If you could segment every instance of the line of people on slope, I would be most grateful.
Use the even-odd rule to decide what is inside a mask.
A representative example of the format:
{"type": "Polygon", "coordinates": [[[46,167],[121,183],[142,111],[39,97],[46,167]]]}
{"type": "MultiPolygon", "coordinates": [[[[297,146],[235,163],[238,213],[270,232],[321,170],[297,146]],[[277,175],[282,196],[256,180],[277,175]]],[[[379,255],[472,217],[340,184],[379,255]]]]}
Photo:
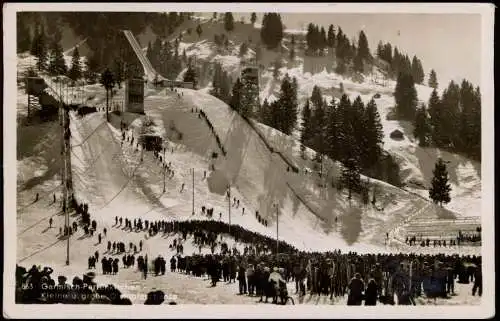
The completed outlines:
{"type": "MultiPolygon", "coordinates": [[[[213,135],[214,135],[218,146],[221,150],[224,156],[228,155],[227,154],[225,149],[221,142],[220,138],[219,137],[215,131],[213,126],[212,124],[206,115],[204,111],[200,109],[201,110],[196,109],[196,113],[197,112],[198,112],[198,116],[199,118],[203,118],[207,123],[207,124],[213,135]]],[[[192,107],[191,111],[192,113],[195,112],[195,111],[192,107]]]]}

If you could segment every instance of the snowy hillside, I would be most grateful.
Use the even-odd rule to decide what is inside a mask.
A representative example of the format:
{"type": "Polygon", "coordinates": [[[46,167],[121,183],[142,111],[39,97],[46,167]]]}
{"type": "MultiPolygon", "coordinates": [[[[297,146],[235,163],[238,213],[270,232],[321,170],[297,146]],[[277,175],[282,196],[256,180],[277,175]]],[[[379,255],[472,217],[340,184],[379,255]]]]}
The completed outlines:
{"type": "MultiPolygon", "coordinates": [[[[294,62],[289,61],[287,49],[277,52],[263,49],[263,64],[265,68],[261,73],[260,96],[261,103],[266,98],[270,101],[277,99],[281,81],[286,74],[297,79],[299,105],[303,105],[304,101],[311,95],[314,86],[318,86],[327,100],[341,97],[340,84],[352,100],[359,95],[366,104],[377,93],[381,95],[376,101],[384,129],[384,148],[394,156],[400,164],[402,181],[406,184],[405,188],[426,198],[428,197],[428,189],[432,175],[432,170],[438,157],[442,157],[447,162],[452,190],[451,194],[452,200],[446,207],[461,216],[480,216],[481,179],[480,164],[463,156],[451,153],[435,148],[420,148],[413,136],[413,125],[407,122],[387,120],[387,115],[395,104],[393,95],[396,81],[384,80],[381,72],[375,68],[372,75],[366,76],[362,83],[332,72],[330,64],[336,59],[332,57],[308,57],[303,55],[303,50],[297,50],[297,56],[294,62]],[[273,71],[268,69],[278,56],[283,64],[279,71],[279,79],[273,79],[273,71]],[[390,138],[390,133],[396,129],[401,130],[405,136],[403,140],[397,141],[390,138]]],[[[218,54],[212,35],[222,31],[222,25],[207,21],[201,39],[196,35],[184,35],[180,50],[186,49],[187,56],[195,56],[200,61],[220,62],[224,69],[230,73],[234,79],[239,76],[240,60],[237,50],[242,42],[252,37],[253,42],[258,41],[257,32],[258,26],[253,30],[249,24],[237,24],[235,31],[229,35],[231,42],[228,55],[218,54]]],[[[417,85],[418,99],[423,102],[427,102],[432,91],[430,87],[417,85]]],[[[254,57],[254,51],[250,51],[249,57],[254,57]]],[[[298,131],[293,136],[298,137],[298,131]]]]}
{"type": "MultiPolygon", "coordinates": [[[[418,147],[412,138],[410,125],[385,119],[394,104],[394,82],[388,82],[387,87],[366,82],[358,83],[326,70],[318,73],[304,72],[305,58],[298,58],[296,62],[280,69],[280,79],[287,73],[298,80],[300,102],[310,95],[315,84],[320,86],[327,97],[336,97],[340,83],[352,99],[359,94],[366,103],[376,92],[382,96],[376,100],[383,123],[385,136],[385,148],[400,160],[407,191],[380,181],[369,179],[379,192],[376,205],[363,206],[357,196],[349,203],[346,193],[337,190],[328,183],[340,176],[340,165],[330,160],[325,161],[326,184],[322,187],[310,157],[302,159],[296,139],[255,121],[247,122],[222,101],[206,93],[206,89],[194,90],[178,89],[180,96],[169,89],[157,90],[147,87],[145,101],[145,116],[126,113],[112,115],[108,124],[102,111],[81,117],[71,112],[71,158],[73,183],[77,200],[88,203],[92,216],[100,227],[108,227],[110,241],[126,238],[134,243],[145,238],[145,251],[152,256],[161,254],[168,258],[175,253],[169,247],[172,236],[146,236],[142,233],[129,233],[113,226],[116,215],[129,219],[167,220],[208,219],[200,213],[201,206],[214,207],[214,220],[219,219],[274,238],[279,223],[279,238],[300,249],[324,251],[334,249],[364,253],[401,251],[479,253],[480,247],[449,248],[409,248],[402,240],[408,222],[417,218],[431,225],[441,218],[453,219],[458,216],[474,216],[480,213],[480,176],[476,171],[478,165],[456,155],[445,154],[444,159],[453,161],[449,166],[452,188],[452,202],[444,210],[426,200],[426,190],[436,158],[443,152],[418,147]],[[152,154],[121,138],[120,119],[128,123],[127,137],[137,139],[145,117],[151,117],[159,133],[169,139],[163,156],[176,173],[167,178],[161,163],[152,154]],[[227,185],[231,185],[231,195],[240,201],[240,207],[231,207],[231,219],[228,214],[228,201],[225,196],[227,185]],[[398,127],[405,133],[405,140],[393,141],[388,135],[398,127]],[[269,223],[268,227],[259,223],[254,215],[258,211],[269,223]],[[198,114],[201,109],[213,127],[212,131],[204,118],[198,114]],[[386,233],[390,234],[389,243],[384,242],[386,233]],[[221,151],[216,136],[227,153],[221,151]],[[193,189],[195,215],[192,215],[193,189]],[[194,169],[194,185],[190,169],[194,169]]],[[[52,265],[58,273],[79,274],[87,264],[87,257],[81,254],[95,248],[104,254],[105,244],[95,244],[94,238],[72,238],[69,268],[60,264],[65,245],[57,236],[57,228],[48,228],[46,219],[54,217],[54,226],[62,226],[64,218],[57,206],[48,201],[53,192],[60,198],[59,143],[59,125],[57,121],[42,126],[20,129],[18,137],[18,210],[18,229],[17,262],[26,265],[37,264],[52,265]],[[34,192],[39,192],[44,202],[32,203],[34,192]]],[[[133,287],[138,284],[136,272],[130,270],[120,274],[120,282],[131,282],[123,292],[139,303],[144,301],[142,297],[150,288],[169,285],[182,303],[211,303],[196,280],[171,274],[160,281],[153,278],[143,282],[147,286],[133,287]]],[[[188,56],[196,54],[198,58],[220,63],[235,75],[239,74],[238,39],[234,36],[228,53],[216,53],[208,37],[191,43],[185,38],[181,44],[188,56]]],[[[83,100],[90,106],[102,107],[105,103],[105,94],[101,85],[88,85],[83,88],[83,100]]],[[[261,99],[277,96],[280,82],[267,69],[261,76],[261,99]]],[[[218,288],[213,302],[249,303],[251,299],[235,297],[232,292],[218,288]]],[[[443,235],[456,233],[455,226],[435,225],[433,232],[443,235]]],[[[21,73],[34,62],[31,56],[19,56],[18,69],[21,73]]],[[[18,90],[18,114],[25,114],[27,100],[22,90],[18,90]]],[[[431,91],[428,87],[418,87],[419,99],[426,101],[431,91]]],[[[116,275],[99,276],[101,282],[115,282],[116,275]]],[[[198,251],[188,239],[185,252],[190,254],[198,251]]],[[[122,89],[114,94],[115,103],[123,99],[122,89]]],[[[307,149],[305,154],[312,155],[314,151],[307,149]]],[[[256,53],[251,49],[248,55],[252,56],[256,53]]],[[[231,247],[235,240],[228,240],[231,247]]]]}
{"type": "MultiPolygon", "coordinates": [[[[341,195],[335,196],[336,191],[319,191],[315,179],[306,187],[306,180],[290,178],[285,186],[266,186],[267,182],[256,183],[255,173],[266,173],[265,168],[273,168],[272,172],[281,177],[287,174],[285,165],[276,164],[276,154],[270,153],[260,137],[249,128],[243,132],[242,120],[225,106],[222,102],[207,94],[204,88],[197,93],[185,90],[186,96],[183,100],[188,100],[187,109],[174,113],[175,107],[167,110],[163,107],[161,113],[154,108],[148,111],[157,119],[175,119],[176,126],[183,126],[184,112],[191,107],[199,106],[207,113],[224,145],[229,152],[230,164],[222,164],[219,157],[214,166],[224,168],[225,174],[224,180],[231,180],[236,183],[246,197],[250,199],[248,206],[268,215],[272,201],[268,190],[288,190],[290,194],[299,193],[302,201],[294,201],[304,209],[289,208],[290,205],[282,205],[284,212],[307,212],[316,219],[315,227],[320,221],[325,231],[330,230],[334,215],[341,217],[346,210],[346,204],[337,204],[331,200],[343,200],[341,195]],[[265,150],[265,153],[254,161],[248,163],[262,168],[246,169],[246,157],[248,153],[244,146],[238,151],[239,146],[233,147],[235,141],[238,146],[240,141],[247,141],[247,146],[258,145],[249,149],[265,150]],[[265,195],[269,198],[264,201],[260,195],[265,195]],[[275,173],[278,167],[282,173],[275,173]],[[252,179],[243,178],[247,175],[252,179]],[[242,139],[250,135],[247,140],[242,139]]],[[[308,57],[299,57],[292,64],[288,63],[286,53],[277,53],[266,50],[263,55],[271,62],[279,55],[285,64],[280,70],[279,79],[273,79],[272,71],[264,70],[261,76],[261,100],[267,98],[271,100],[278,95],[280,81],[287,73],[298,80],[299,102],[303,102],[311,93],[314,86],[319,86],[327,99],[340,96],[339,88],[341,84],[348,95],[353,99],[359,94],[366,103],[376,92],[382,95],[376,100],[384,127],[385,139],[385,149],[395,156],[401,165],[403,181],[407,184],[407,189],[427,198],[427,188],[431,175],[431,171],[440,151],[428,148],[422,150],[412,139],[410,124],[387,120],[386,116],[394,104],[394,82],[386,81],[384,86],[377,84],[368,77],[362,84],[326,70],[316,73],[305,71],[304,64],[311,64],[308,57]],[[394,141],[389,136],[392,131],[398,128],[405,133],[404,141],[394,141]]],[[[230,47],[222,54],[218,51],[210,36],[221,31],[221,24],[207,21],[204,25],[204,32],[201,38],[194,34],[188,35],[184,33],[183,40],[180,44],[180,51],[186,50],[187,56],[194,56],[201,61],[218,62],[236,78],[239,74],[241,58],[237,55],[242,36],[256,37],[259,33],[249,25],[238,25],[237,29],[243,28],[245,30],[230,35],[230,47]]],[[[457,215],[475,216],[479,215],[480,196],[480,176],[474,170],[479,165],[460,157],[446,153],[444,157],[450,156],[455,162],[449,167],[452,186],[452,201],[447,207],[457,215]]],[[[298,155],[298,144],[293,140],[261,124],[256,124],[271,145],[282,152],[288,159],[298,163],[304,162],[298,155]]],[[[212,145],[204,143],[209,136],[205,135],[190,138],[191,134],[196,134],[198,124],[192,124],[187,128],[181,129],[185,134],[181,143],[203,153],[206,157],[217,146],[213,140],[212,145]]],[[[103,107],[104,97],[95,94],[100,90],[99,85],[86,87],[86,92],[92,91],[93,103],[103,107]]],[[[431,91],[429,87],[418,86],[419,100],[426,101],[431,91]]],[[[219,180],[218,185],[223,184],[215,171],[209,178],[209,182],[219,180]]],[[[164,98],[157,95],[149,98],[158,100],[159,105],[164,106],[164,98]]],[[[339,175],[338,165],[335,165],[329,176],[339,175]]],[[[288,203],[287,196],[278,195],[279,202],[288,203]]],[[[251,48],[245,58],[253,57],[255,53],[251,48]]],[[[307,167],[312,168],[314,164],[300,164],[301,168],[307,167]]],[[[19,65],[26,65],[27,57],[20,60],[19,65]]],[[[308,70],[317,70],[319,66],[308,66],[308,70]]],[[[122,94],[121,90],[115,97],[118,101],[122,94]]],[[[162,126],[168,131],[169,123],[162,126]]],[[[365,215],[377,217],[377,213],[365,215]]],[[[183,70],[177,79],[182,79],[183,70]]],[[[362,230],[373,230],[363,226],[362,230]]],[[[66,56],[67,63],[71,57],[66,56]]],[[[398,193],[406,193],[398,189],[398,193]]],[[[298,137],[298,131],[293,136],[298,137]]]]}

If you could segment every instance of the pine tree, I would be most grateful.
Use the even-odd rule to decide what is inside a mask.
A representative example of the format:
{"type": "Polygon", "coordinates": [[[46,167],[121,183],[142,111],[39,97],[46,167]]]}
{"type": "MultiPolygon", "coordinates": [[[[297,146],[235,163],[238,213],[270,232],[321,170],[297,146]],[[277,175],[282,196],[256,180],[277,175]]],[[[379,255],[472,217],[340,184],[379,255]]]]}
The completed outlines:
{"type": "Polygon", "coordinates": [[[449,85],[443,92],[441,99],[441,105],[443,117],[439,125],[443,128],[441,139],[443,145],[442,147],[450,148],[455,148],[459,143],[460,138],[458,130],[460,127],[460,88],[454,81],[450,81],[449,85]]]}
{"type": "Polygon", "coordinates": [[[210,90],[210,94],[220,99],[221,80],[222,72],[220,64],[216,63],[214,68],[214,72],[212,80],[212,89],[210,90]]]}
{"type": "MultiPolygon", "coordinates": [[[[125,80],[125,75],[124,68],[125,64],[121,58],[117,57],[113,62],[113,67],[112,72],[114,76],[115,82],[118,86],[119,89],[121,89],[122,82],[125,80]]],[[[156,74],[155,77],[155,84],[158,83],[158,74],[156,74]]]]}
{"type": "MultiPolygon", "coordinates": [[[[307,99],[305,104],[302,110],[302,124],[300,140],[301,144],[301,150],[303,154],[305,151],[305,146],[310,146],[311,142],[310,142],[312,135],[313,131],[311,117],[312,117],[312,113],[309,99],[307,99]]],[[[304,159],[304,154],[303,157],[304,159]]]]}
{"type": "Polygon", "coordinates": [[[60,44],[58,43],[53,43],[52,46],[51,55],[49,65],[49,73],[52,75],[65,75],[67,72],[67,68],[63,55],[63,50],[60,44]]]}
{"type": "Polygon", "coordinates": [[[327,46],[327,37],[326,32],[324,28],[325,27],[321,27],[320,34],[320,44],[319,44],[321,55],[323,52],[323,51],[327,46]]]}
{"type": "Polygon", "coordinates": [[[84,72],[84,77],[86,82],[90,84],[95,84],[97,76],[96,75],[96,71],[98,67],[98,65],[94,56],[93,54],[92,56],[88,57],[89,58],[84,61],[84,68],[83,66],[84,72]]]}
{"type": "Polygon", "coordinates": [[[283,28],[284,28],[282,23],[280,14],[276,13],[267,13],[263,15],[262,23],[261,34],[260,32],[262,42],[269,48],[267,49],[272,49],[277,48],[283,38],[283,28]]]}
{"type": "Polygon", "coordinates": [[[433,68],[430,72],[429,77],[428,83],[429,87],[436,89],[438,88],[437,75],[433,68]]]}
{"type": "Polygon", "coordinates": [[[39,45],[40,29],[40,25],[36,23],[34,32],[33,34],[33,38],[31,43],[30,54],[37,57],[39,45]]]}
{"type": "Polygon", "coordinates": [[[414,118],[417,103],[418,99],[417,97],[417,93],[412,76],[408,74],[404,73],[400,73],[398,77],[394,95],[396,103],[396,113],[400,119],[407,120],[413,120],[414,118]]]}
{"type": "Polygon", "coordinates": [[[47,41],[46,38],[43,25],[39,27],[37,24],[37,30],[33,41],[32,46],[31,52],[36,56],[37,60],[36,64],[38,71],[46,70],[48,67],[47,63],[48,57],[47,41]]]}
{"type": "Polygon", "coordinates": [[[339,59],[343,59],[345,55],[345,37],[341,28],[339,26],[338,29],[336,37],[336,57],[339,59]]]}
{"type": "Polygon", "coordinates": [[[314,133],[312,139],[312,147],[317,153],[321,155],[325,153],[326,149],[325,142],[325,131],[326,125],[325,112],[325,108],[321,91],[318,86],[314,86],[310,100],[312,104],[312,113],[311,122],[314,129],[314,133]]]}
{"type": "Polygon", "coordinates": [[[325,153],[332,159],[338,159],[339,155],[339,142],[338,137],[340,130],[340,125],[338,117],[338,112],[336,104],[334,99],[332,99],[330,104],[327,105],[326,117],[325,140],[326,144],[326,148],[325,153]]]}
{"type": "Polygon", "coordinates": [[[459,119],[460,127],[459,134],[455,135],[454,140],[454,145],[456,151],[468,153],[468,151],[472,150],[472,146],[475,142],[475,126],[474,122],[475,116],[474,103],[475,105],[474,88],[471,83],[464,79],[461,84],[460,89],[460,103],[461,109],[459,113],[460,121],[459,119]]]}
{"type": "Polygon", "coordinates": [[[444,116],[440,98],[438,94],[436,89],[434,89],[431,94],[428,104],[429,114],[430,115],[431,133],[432,141],[439,147],[443,146],[444,130],[442,126],[444,116]]]}
{"type": "Polygon", "coordinates": [[[234,18],[231,12],[226,12],[224,16],[224,29],[229,32],[231,32],[233,29],[234,31],[234,18]]]}
{"type": "Polygon", "coordinates": [[[417,58],[416,76],[416,83],[419,84],[423,84],[424,82],[425,77],[425,73],[420,59],[417,58]]]}
{"type": "Polygon", "coordinates": [[[365,145],[367,150],[361,154],[365,156],[364,157],[365,161],[364,166],[366,168],[372,167],[374,164],[378,164],[382,158],[383,144],[383,128],[376,104],[372,98],[366,106],[365,110],[365,114],[363,118],[365,120],[363,124],[364,129],[360,130],[363,132],[363,136],[366,141],[365,145]]]}
{"type": "Polygon", "coordinates": [[[297,93],[297,89],[294,84],[294,81],[286,74],[282,82],[280,90],[279,98],[277,102],[278,107],[281,112],[280,119],[281,122],[279,130],[283,132],[288,135],[290,135],[295,127],[297,122],[298,110],[297,93]]]}
{"type": "Polygon", "coordinates": [[[335,31],[333,24],[330,24],[329,29],[328,27],[327,42],[328,47],[332,48],[335,47],[336,38],[335,31]]]}
{"type": "Polygon", "coordinates": [[[240,79],[238,78],[233,86],[232,91],[230,103],[230,107],[239,113],[241,109],[241,100],[242,84],[240,79]]]}
{"type": "MultiPolygon", "coordinates": [[[[365,160],[368,156],[369,148],[368,143],[370,138],[368,136],[367,129],[366,112],[364,104],[360,96],[358,95],[353,102],[351,107],[348,111],[348,120],[352,129],[355,142],[354,144],[356,145],[359,152],[354,154],[358,157],[359,162],[359,166],[363,167],[363,165],[368,164],[374,164],[365,160]]],[[[373,134],[378,134],[374,132],[373,134]]]]}
{"type": "Polygon", "coordinates": [[[226,71],[225,70],[222,74],[222,81],[220,95],[220,99],[229,104],[231,96],[231,79],[226,71]]]}
{"type": "Polygon", "coordinates": [[[272,127],[271,124],[271,114],[270,105],[268,102],[267,97],[260,108],[259,113],[259,117],[260,121],[264,124],[272,127]]]}
{"type": "Polygon", "coordinates": [[[31,41],[30,28],[28,27],[26,19],[19,13],[18,12],[17,19],[17,25],[16,23],[17,30],[17,34],[16,38],[17,42],[17,53],[22,53],[27,51],[30,50],[31,45],[31,41]]]}
{"type": "Polygon", "coordinates": [[[199,39],[200,38],[203,32],[201,25],[199,24],[196,29],[196,31],[198,35],[199,39]]]}
{"type": "Polygon", "coordinates": [[[470,144],[467,151],[468,155],[472,156],[474,159],[481,160],[481,99],[481,95],[480,88],[476,87],[474,91],[474,95],[472,104],[471,109],[471,114],[473,115],[471,121],[471,131],[470,133],[471,137],[470,144]]]}
{"type": "Polygon", "coordinates": [[[115,81],[113,73],[107,68],[106,69],[102,74],[100,80],[100,84],[105,88],[106,94],[106,116],[108,123],[109,121],[109,94],[113,88],[115,84],[115,81]]]}
{"type": "Polygon", "coordinates": [[[342,175],[341,180],[343,185],[347,187],[349,192],[348,197],[349,201],[352,197],[352,191],[357,190],[360,186],[361,181],[360,176],[360,171],[357,162],[354,158],[348,158],[344,163],[344,167],[342,171],[342,175]]]}
{"type": "Polygon", "coordinates": [[[69,71],[69,78],[70,78],[74,81],[76,81],[81,78],[81,69],[80,58],[78,50],[78,48],[75,48],[73,52],[72,61],[71,67],[69,71]]]}
{"type": "Polygon", "coordinates": [[[424,80],[424,75],[425,77],[421,63],[421,61],[415,56],[414,55],[412,60],[411,67],[411,73],[415,81],[415,83],[420,84],[422,84],[424,80]]]}
{"type": "Polygon", "coordinates": [[[392,155],[388,153],[384,155],[382,163],[383,162],[385,175],[384,176],[384,180],[390,184],[399,187],[403,186],[402,185],[400,175],[400,167],[392,155]]]}
{"type": "Polygon", "coordinates": [[[315,33],[316,32],[315,25],[311,23],[309,23],[306,35],[306,40],[308,52],[313,55],[314,55],[315,52],[317,48],[316,44],[315,33]]]}
{"type": "Polygon", "coordinates": [[[364,65],[362,55],[358,53],[355,57],[354,62],[353,60],[354,65],[354,69],[356,72],[363,73],[364,69],[364,65]]]}
{"type": "Polygon", "coordinates": [[[339,148],[338,159],[343,162],[350,158],[355,159],[359,164],[359,159],[360,151],[357,142],[354,124],[357,112],[353,112],[352,105],[347,95],[343,94],[338,105],[337,111],[338,123],[338,142],[339,148]]]}
{"type": "Polygon", "coordinates": [[[450,185],[448,182],[448,174],[447,170],[446,165],[443,160],[439,158],[435,165],[433,172],[434,176],[431,183],[431,187],[429,190],[429,196],[434,203],[438,204],[442,207],[443,203],[446,204],[451,201],[450,195],[451,189],[450,185]]]}
{"type": "Polygon", "coordinates": [[[379,41],[378,46],[377,44],[376,56],[381,59],[385,60],[384,57],[385,52],[384,51],[384,46],[382,42],[383,41],[379,41]]]}
{"type": "Polygon", "coordinates": [[[414,130],[413,134],[419,141],[419,146],[424,147],[429,146],[429,143],[431,131],[430,122],[425,104],[422,104],[420,108],[417,109],[414,124],[414,130]]]}
{"type": "Polygon", "coordinates": [[[257,20],[257,17],[255,12],[252,12],[251,17],[251,22],[252,26],[254,25],[257,20]]]}
{"type": "Polygon", "coordinates": [[[361,57],[361,59],[363,59],[367,61],[371,61],[372,57],[370,51],[367,38],[363,30],[361,30],[359,34],[358,45],[357,55],[361,57]]]}
{"type": "Polygon", "coordinates": [[[391,65],[392,65],[393,58],[392,55],[392,47],[390,43],[385,43],[387,44],[383,45],[383,49],[382,52],[383,54],[380,58],[382,59],[391,65]]]}

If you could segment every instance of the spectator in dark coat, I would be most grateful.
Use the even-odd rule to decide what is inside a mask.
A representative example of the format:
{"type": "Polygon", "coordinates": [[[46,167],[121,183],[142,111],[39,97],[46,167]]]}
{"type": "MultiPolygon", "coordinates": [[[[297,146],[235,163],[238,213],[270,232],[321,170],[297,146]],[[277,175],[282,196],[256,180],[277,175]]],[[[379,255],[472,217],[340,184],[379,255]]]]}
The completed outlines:
{"type": "Polygon", "coordinates": [[[361,275],[358,273],[356,273],[354,278],[351,281],[348,287],[349,288],[349,292],[348,296],[347,305],[362,305],[364,287],[365,287],[363,280],[361,279],[361,275]]]}
{"type": "Polygon", "coordinates": [[[372,277],[368,282],[368,284],[365,293],[365,305],[369,306],[373,306],[376,305],[377,299],[378,290],[378,286],[376,282],[372,277]]]}

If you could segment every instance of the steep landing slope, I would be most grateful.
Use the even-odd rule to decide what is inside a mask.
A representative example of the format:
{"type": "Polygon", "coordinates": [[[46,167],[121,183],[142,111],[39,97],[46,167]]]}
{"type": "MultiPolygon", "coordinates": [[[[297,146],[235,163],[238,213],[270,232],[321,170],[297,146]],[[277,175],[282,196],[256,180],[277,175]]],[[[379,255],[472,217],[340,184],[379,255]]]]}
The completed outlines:
{"type": "MultiPolygon", "coordinates": [[[[182,215],[190,216],[191,208],[191,179],[190,168],[195,168],[196,173],[195,184],[195,206],[197,215],[202,204],[214,208],[216,220],[218,213],[222,213],[224,221],[228,221],[228,201],[225,195],[228,181],[232,180],[231,196],[240,200],[240,207],[231,209],[231,223],[240,225],[251,230],[274,238],[276,234],[275,214],[276,210],[272,206],[273,201],[280,204],[279,232],[280,238],[302,249],[328,250],[334,247],[343,249],[352,248],[336,234],[319,233],[321,220],[307,209],[283,184],[281,172],[285,170],[281,161],[268,152],[249,127],[242,124],[238,127],[242,132],[226,133],[224,126],[217,128],[216,121],[223,121],[223,117],[216,120],[210,118],[228,153],[226,158],[220,154],[215,161],[210,157],[213,152],[217,152],[217,144],[204,120],[198,117],[197,113],[192,113],[191,108],[201,108],[189,101],[189,91],[181,91],[185,94],[180,98],[168,90],[155,96],[147,97],[145,103],[146,114],[154,119],[158,126],[164,125],[170,151],[166,153],[165,159],[172,163],[179,186],[182,182],[186,182],[187,193],[179,193],[178,189],[166,191],[176,194],[179,203],[185,204],[176,208],[175,219],[180,219],[182,215]],[[258,210],[263,217],[268,217],[269,225],[265,227],[257,221],[254,213],[258,210]],[[207,179],[199,179],[203,172],[207,172],[207,179]],[[175,130],[170,130],[169,124],[173,120],[175,130]],[[182,139],[178,139],[178,132],[184,133],[182,139]],[[245,153],[252,153],[252,156],[245,157],[245,153]],[[212,163],[215,167],[215,171],[211,171],[212,163]],[[241,212],[245,207],[245,215],[241,212]],[[238,140],[244,142],[239,145],[238,140]]],[[[141,122],[138,118],[132,124],[132,130],[137,134],[141,122]]],[[[363,244],[358,251],[372,250],[376,248],[363,244]]]]}
{"type": "MultiPolygon", "coordinates": [[[[351,245],[357,248],[373,244],[383,247],[385,234],[409,216],[424,209],[431,216],[437,217],[454,215],[435,207],[417,196],[379,181],[370,180],[379,186],[377,209],[371,207],[363,208],[356,199],[349,203],[344,194],[331,187],[318,188],[318,179],[308,174],[304,174],[304,169],[313,166],[299,157],[298,145],[292,138],[266,126],[254,123],[261,136],[244,120],[225,104],[213,96],[197,91],[182,89],[182,98],[175,98],[178,103],[153,111],[146,106],[146,113],[163,114],[165,119],[174,119],[179,132],[201,131],[199,122],[180,121],[180,119],[198,116],[191,114],[191,109],[203,109],[228,153],[225,157],[219,157],[214,161],[215,170],[209,176],[208,183],[212,192],[223,194],[229,182],[243,194],[247,202],[274,226],[276,219],[276,209],[273,204],[279,203],[280,227],[284,219],[289,219],[292,226],[303,230],[308,224],[314,233],[324,236],[331,247],[334,242],[347,248],[351,245]],[[271,145],[274,150],[279,152],[300,169],[299,174],[288,170],[288,165],[278,153],[272,151],[265,145],[271,145]],[[334,222],[334,217],[338,217],[338,223],[334,222]],[[263,142],[262,135],[268,144],[263,142]]],[[[338,178],[340,171],[337,165],[332,164],[328,170],[328,180],[338,178]]],[[[193,148],[206,157],[216,146],[205,145],[205,149],[193,148]]],[[[207,127],[205,135],[212,135],[207,127]]],[[[187,140],[181,143],[188,145],[187,140]]]]}
{"type": "MultiPolygon", "coordinates": [[[[166,155],[166,159],[171,162],[175,172],[174,178],[166,180],[166,193],[162,192],[163,178],[161,167],[151,154],[145,152],[143,156],[144,162],[140,162],[140,151],[136,152],[133,146],[126,142],[121,147],[119,131],[105,122],[104,113],[94,113],[81,118],[73,115],[71,124],[73,149],[72,156],[74,186],[78,199],[89,203],[92,215],[101,224],[112,226],[115,215],[132,218],[141,217],[145,219],[207,219],[198,213],[202,205],[214,207],[216,220],[218,213],[223,213],[222,220],[228,222],[227,207],[228,202],[224,195],[219,195],[210,191],[212,185],[201,177],[201,173],[209,167],[206,157],[200,157],[186,150],[174,143],[168,143],[175,152],[166,155]],[[195,168],[196,173],[195,190],[195,216],[191,216],[191,179],[190,168],[195,168]],[[186,183],[185,192],[179,192],[181,183],[186,183]]],[[[280,238],[302,249],[326,250],[333,246],[347,249],[345,242],[335,236],[318,233],[314,227],[318,219],[299,207],[295,219],[287,214],[280,215],[280,238]]],[[[252,205],[240,192],[238,186],[234,186],[231,195],[241,200],[240,208],[233,208],[231,222],[268,236],[275,237],[275,225],[271,222],[269,227],[265,227],[257,222],[252,205]],[[241,211],[242,207],[246,208],[245,215],[241,211]]],[[[153,111],[170,110],[161,95],[146,97],[146,112],[153,111]]],[[[282,199],[283,213],[288,213],[294,201],[289,195],[282,199]]],[[[189,110],[184,111],[196,121],[190,125],[200,129],[199,119],[189,110]]],[[[135,138],[140,125],[140,117],[132,125],[135,138]]],[[[365,245],[364,250],[371,249],[365,245]]]]}

